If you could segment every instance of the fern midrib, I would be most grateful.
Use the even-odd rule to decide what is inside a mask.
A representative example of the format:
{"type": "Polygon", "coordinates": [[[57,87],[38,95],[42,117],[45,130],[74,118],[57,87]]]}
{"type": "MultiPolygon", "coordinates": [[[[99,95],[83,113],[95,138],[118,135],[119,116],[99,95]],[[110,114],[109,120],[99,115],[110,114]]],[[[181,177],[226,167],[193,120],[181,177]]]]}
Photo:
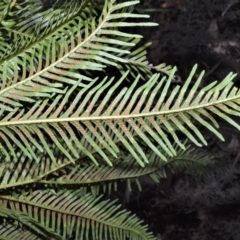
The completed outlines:
{"type": "Polygon", "coordinates": [[[58,209],[49,207],[35,203],[18,199],[5,195],[0,195],[0,198],[3,199],[20,203],[33,206],[38,208],[47,210],[60,213],[60,214],[64,214],[82,218],[89,219],[93,221],[98,222],[104,225],[106,225],[112,228],[116,228],[125,230],[130,232],[134,232],[137,235],[141,236],[143,240],[148,240],[148,239],[144,237],[141,233],[134,228],[128,228],[122,227],[122,228],[117,225],[112,224],[108,223],[105,222],[97,219],[97,220],[91,217],[86,216],[84,215],[82,216],[74,213],[70,213],[65,211],[62,211],[58,209]]]}
{"type": "Polygon", "coordinates": [[[78,121],[76,122],[93,121],[91,122],[102,120],[102,121],[107,120],[117,120],[126,119],[139,118],[157,116],[175,114],[173,113],[178,113],[187,112],[193,110],[210,107],[211,106],[216,106],[230,101],[231,102],[236,99],[240,98],[240,94],[236,96],[219,100],[208,103],[197,105],[182,108],[180,107],[176,109],[172,109],[165,111],[160,111],[144,113],[137,113],[124,115],[120,115],[108,116],[110,115],[104,116],[95,116],[81,117],[57,118],[38,119],[30,120],[23,120],[19,119],[12,121],[1,121],[0,123],[0,127],[8,126],[12,125],[16,126],[21,125],[42,124],[45,123],[47,124],[65,122],[73,122],[78,121]]]}

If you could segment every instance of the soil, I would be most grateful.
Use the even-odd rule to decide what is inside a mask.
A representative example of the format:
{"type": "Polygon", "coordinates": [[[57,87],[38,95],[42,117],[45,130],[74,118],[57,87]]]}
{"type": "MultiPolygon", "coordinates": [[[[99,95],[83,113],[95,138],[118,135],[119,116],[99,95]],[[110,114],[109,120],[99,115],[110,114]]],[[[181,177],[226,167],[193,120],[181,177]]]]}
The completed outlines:
{"type": "MultiPolygon", "coordinates": [[[[200,125],[199,129],[208,142],[208,146],[201,148],[200,152],[213,158],[201,176],[191,175],[187,172],[178,171],[175,175],[169,171],[166,178],[162,179],[158,185],[147,178],[141,178],[142,189],[140,193],[137,188],[133,188],[132,192],[126,191],[120,197],[126,208],[135,213],[148,224],[151,231],[162,240],[240,240],[240,135],[237,129],[223,121],[219,119],[220,131],[225,139],[224,143],[200,125]]],[[[194,64],[198,63],[198,71],[207,70],[201,86],[203,86],[215,80],[221,80],[230,72],[240,73],[240,0],[214,0],[210,1],[204,0],[142,0],[137,11],[152,15],[150,21],[158,22],[160,26],[152,28],[140,28],[138,32],[144,35],[146,41],[153,42],[148,52],[149,62],[155,65],[164,63],[177,66],[180,83],[184,82],[194,64]]],[[[236,77],[234,81],[235,86],[240,87],[240,78],[236,77]]],[[[240,118],[233,119],[240,125],[240,118]]]]}

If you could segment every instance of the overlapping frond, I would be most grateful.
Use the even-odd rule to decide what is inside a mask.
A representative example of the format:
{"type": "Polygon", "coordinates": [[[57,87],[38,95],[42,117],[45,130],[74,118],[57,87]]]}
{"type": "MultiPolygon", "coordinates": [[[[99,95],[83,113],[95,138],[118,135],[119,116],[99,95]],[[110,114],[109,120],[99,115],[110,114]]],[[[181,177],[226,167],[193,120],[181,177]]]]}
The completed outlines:
{"type": "MultiPolygon", "coordinates": [[[[1,66],[4,61],[8,62],[6,65],[11,69],[10,59],[15,57],[21,54],[20,60],[30,57],[26,55],[29,49],[33,48],[39,44],[43,39],[47,37],[53,33],[63,24],[75,16],[80,14],[79,11],[82,10],[84,14],[84,11],[86,6],[86,2],[92,2],[83,0],[81,1],[72,0],[64,4],[65,10],[58,8],[53,8],[60,0],[56,1],[50,9],[46,10],[43,8],[43,4],[41,0],[8,0],[8,4],[4,3],[5,9],[2,14],[2,20],[1,24],[2,26],[0,46],[3,50],[2,45],[6,44],[7,48],[1,53],[0,58],[1,66]]],[[[81,16],[84,16],[82,13],[81,16]]],[[[21,67],[21,64],[18,65],[21,67]]]]}
{"type": "Polygon", "coordinates": [[[28,41],[29,37],[28,33],[24,33],[13,28],[19,21],[24,20],[31,15],[39,11],[40,8],[39,1],[35,1],[31,0],[24,1],[20,0],[21,1],[11,0],[5,0],[0,2],[0,61],[2,65],[4,59],[5,59],[12,54],[17,50],[17,46],[20,46],[20,39],[28,41]],[[29,11],[30,8],[33,11],[29,11]],[[32,4],[34,6],[32,9],[32,4]]]}
{"type": "MultiPolygon", "coordinates": [[[[131,154],[120,153],[117,159],[114,159],[110,154],[105,151],[110,160],[114,162],[114,167],[110,167],[107,163],[101,161],[101,157],[96,157],[100,164],[99,166],[93,165],[91,160],[86,158],[77,160],[77,164],[73,164],[66,157],[58,156],[56,164],[47,156],[38,152],[36,154],[41,156],[40,161],[36,162],[34,159],[30,159],[23,154],[18,156],[19,161],[15,163],[13,162],[6,163],[2,162],[0,165],[0,190],[5,190],[10,188],[14,188],[26,185],[30,185],[33,186],[37,184],[39,186],[47,184],[49,187],[62,186],[66,187],[76,185],[83,187],[87,190],[86,185],[91,187],[92,194],[99,194],[100,189],[109,192],[113,189],[117,190],[118,180],[125,180],[136,179],[138,185],[139,185],[138,178],[145,175],[148,175],[156,181],[161,178],[166,177],[166,170],[170,169],[171,171],[188,169],[188,172],[195,174],[200,174],[204,168],[210,161],[210,157],[196,152],[194,152],[194,159],[191,154],[194,149],[188,145],[184,151],[178,146],[173,146],[176,152],[176,156],[171,157],[163,152],[168,162],[163,162],[155,152],[151,152],[147,147],[143,150],[147,152],[146,156],[150,163],[144,169],[139,165],[131,154]]],[[[161,146],[157,148],[161,152],[161,146]]]]}
{"type": "Polygon", "coordinates": [[[154,181],[159,182],[160,179],[167,177],[167,170],[170,170],[171,172],[187,170],[188,173],[195,175],[200,175],[212,158],[203,154],[205,153],[198,152],[188,144],[185,151],[178,146],[173,146],[176,152],[176,156],[170,157],[165,154],[168,162],[163,162],[155,153],[150,151],[147,156],[149,163],[145,168],[142,168],[135,160],[131,154],[126,155],[122,154],[118,159],[114,159],[114,167],[111,167],[105,164],[98,166],[92,165],[90,161],[83,164],[77,165],[70,165],[62,169],[60,168],[54,175],[50,176],[46,179],[39,180],[38,183],[45,184],[49,184],[52,186],[59,185],[63,186],[74,185],[90,186],[92,194],[97,195],[99,194],[101,189],[102,190],[109,193],[113,190],[117,190],[119,180],[128,180],[128,186],[130,186],[133,181],[129,181],[134,179],[139,187],[141,185],[138,178],[147,175],[151,177],[154,181]]]}
{"type": "Polygon", "coordinates": [[[150,175],[154,181],[154,179],[156,180],[160,178],[163,178],[167,176],[167,171],[171,171],[173,173],[181,171],[184,171],[194,176],[200,175],[204,172],[205,168],[210,162],[212,158],[212,157],[205,154],[201,149],[197,149],[192,146],[190,144],[185,146],[185,150],[181,149],[179,146],[175,146],[176,153],[177,153],[175,157],[169,158],[169,159],[166,163],[162,163],[162,167],[159,167],[157,171],[150,175]]]}
{"type": "MultiPolygon", "coordinates": [[[[74,85],[79,79],[92,80],[78,72],[81,70],[101,70],[108,65],[117,66],[117,62],[126,62],[124,58],[115,55],[116,51],[128,54],[130,50],[122,50],[117,47],[124,45],[132,48],[135,44],[128,41],[133,35],[116,30],[117,28],[122,27],[135,26],[139,23],[119,21],[124,18],[149,17],[146,15],[140,15],[128,13],[118,13],[127,6],[135,5],[139,1],[130,1],[118,4],[113,0],[105,2],[102,15],[98,19],[94,18],[83,19],[80,14],[72,18],[68,16],[73,11],[67,10],[70,12],[66,17],[62,17],[61,10],[51,12],[50,16],[45,16],[41,23],[41,27],[47,22],[47,28],[42,31],[40,29],[36,37],[39,40],[26,49],[10,59],[3,62],[0,66],[0,72],[1,76],[0,83],[0,105],[1,109],[9,110],[15,107],[21,106],[26,102],[33,102],[42,97],[52,97],[48,92],[58,93],[63,91],[64,85],[74,85]],[[121,40],[117,40],[118,37],[125,37],[121,40]],[[58,26],[54,26],[56,21],[58,21],[58,26]]],[[[153,23],[142,23],[142,25],[151,26],[153,23]]]]}
{"type": "Polygon", "coordinates": [[[17,197],[9,196],[0,196],[0,202],[2,206],[10,208],[10,211],[18,211],[20,207],[23,213],[40,224],[45,227],[47,233],[50,228],[63,239],[67,239],[70,237],[77,240],[83,240],[92,238],[97,240],[104,239],[118,240],[118,239],[141,240],[153,240],[155,239],[152,234],[147,232],[146,226],[141,226],[141,221],[139,221],[137,217],[124,210],[121,210],[119,205],[115,205],[115,201],[101,200],[101,197],[94,197],[88,194],[82,197],[81,191],[65,191],[54,194],[47,191],[40,191],[40,190],[32,193],[21,195],[17,197]]]}

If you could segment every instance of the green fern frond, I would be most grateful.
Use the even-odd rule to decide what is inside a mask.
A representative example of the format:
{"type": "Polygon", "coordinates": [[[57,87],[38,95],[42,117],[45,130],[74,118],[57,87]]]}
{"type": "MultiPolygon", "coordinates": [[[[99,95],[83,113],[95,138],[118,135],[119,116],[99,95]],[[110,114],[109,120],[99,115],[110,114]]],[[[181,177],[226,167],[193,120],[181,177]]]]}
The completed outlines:
{"type": "Polygon", "coordinates": [[[77,83],[67,91],[64,96],[59,95],[53,100],[48,99],[42,102],[37,101],[28,112],[10,112],[0,123],[1,138],[5,140],[5,144],[0,147],[8,160],[14,154],[13,144],[22,150],[27,157],[33,158],[30,144],[27,138],[33,139],[31,143],[41,152],[44,147],[53,162],[57,162],[50,147],[52,143],[69,159],[73,162],[79,157],[87,156],[98,164],[92,153],[97,152],[108,164],[113,165],[102,149],[106,149],[116,159],[119,151],[116,143],[121,142],[142,167],[148,160],[146,155],[136,140],[136,135],[155,152],[162,160],[167,161],[166,157],[155,146],[150,135],[169,156],[175,156],[176,152],[166,134],[170,134],[178,145],[183,149],[186,149],[176,134],[176,129],[182,132],[189,139],[198,146],[207,143],[195,124],[196,120],[223,140],[222,135],[216,130],[217,122],[213,117],[213,113],[227,121],[235,127],[240,128],[228,115],[239,115],[239,90],[232,87],[232,80],[235,75],[230,74],[219,84],[214,83],[197,92],[203,73],[190,90],[188,86],[196,70],[196,66],[181,89],[178,85],[168,97],[168,90],[175,70],[173,70],[168,80],[163,78],[158,82],[159,75],[155,74],[151,79],[137,89],[138,77],[129,88],[118,89],[120,84],[127,77],[127,73],[112,86],[113,79],[109,80],[105,79],[96,85],[94,81],[86,87],[79,88],[77,83]],[[118,92],[117,98],[114,93],[118,92]]]}
{"type": "Polygon", "coordinates": [[[41,7],[38,1],[29,0],[25,1],[19,0],[21,1],[11,0],[5,0],[0,2],[0,61],[2,66],[3,61],[10,56],[16,54],[16,51],[20,51],[17,47],[21,45],[19,42],[28,41],[29,37],[29,33],[25,33],[20,30],[13,28],[19,21],[23,21],[31,15],[38,12],[41,7]],[[33,5],[35,6],[32,9],[31,6],[33,5]],[[22,41],[20,40],[22,37],[22,41]]]}
{"type": "Polygon", "coordinates": [[[193,175],[194,176],[200,175],[204,172],[205,168],[210,162],[212,158],[212,157],[207,155],[200,149],[196,150],[193,146],[189,144],[189,145],[185,146],[185,150],[182,149],[178,146],[175,147],[176,152],[177,152],[176,156],[173,157],[168,160],[168,162],[162,164],[163,167],[159,168],[154,174],[151,174],[151,177],[156,180],[156,179],[163,178],[167,176],[167,171],[169,170],[173,173],[181,171],[185,171],[189,174],[193,175]]]}
{"type": "Polygon", "coordinates": [[[79,1],[73,0],[66,2],[63,4],[62,8],[54,8],[61,0],[57,0],[50,9],[46,10],[43,9],[43,2],[40,0],[10,0],[7,14],[6,14],[1,17],[5,20],[2,24],[4,28],[4,35],[7,35],[10,40],[9,53],[3,54],[5,55],[0,58],[8,61],[11,57],[11,53],[16,55],[24,52],[28,49],[36,45],[45,37],[47,37],[62,25],[70,19],[80,14],[83,18],[85,10],[87,10],[87,5],[93,2],[83,0],[79,1]],[[65,9],[63,12],[63,7],[65,9]]]}
{"type": "MultiPolygon", "coordinates": [[[[0,73],[2,77],[0,80],[0,103],[2,109],[9,110],[9,107],[16,107],[20,106],[26,102],[35,102],[36,98],[47,97],[52,97],[49,93],[50,89],[52,93],[62,92],[63,84],[70,85],[74,85],[79,79],[92,80],[84,76],[76,70],[101,70],[108,65],[118,66],[116,62],[126,62],[124,58],[115,56],[111,51],[115,48],[117,51],[117,46],[125,45],[132,49],[133,43],[128,43],[128,39],[124,32],[125,41],[115,40],[123,33],[114,29],[119,27],[130,26],[136,26],[140,24],[119,21],[123,18],[138,17],[149,17],[146,15],[139,15],[127,13],[118,13],[122,8],[136,4],[139,1],[131,1],[118,4],[114,4],[115,0],[106,1],[102,14],[98,20],[94,18],[83,20],[80,16],[76,16],[72,19],[62,19],[61,12],[57,14],[56,20],[51,21],[52,17],[45,17],[48,21],[49,27],[41,33],[37,33],[38,42],[34,42],[34,44],[19,54],[8,60],[2,59],[5,61],[0,66],[0,73]],[[59,19],[58,28],[53,24],[59,19]],[[50,32],[46,37],[46,32],[51,31],[54,26],[54,32],[50,32]],[[110,48],[105,45],[114,45],[110,48]],[[44,36],[44,39],[40,39],[44,36]]],[[[143,25],[150,26],[155,24],[147,23],[143,23],[143,25]]],[[[132,34],[127,35],[132,38],[132,34]]]]}
{"type": "Polygon", "coordinates": [[[116,240],[120,239],[139,240],[153,240],[155,239],[152,234],[146,231],[146,226],[141,226],[137,217],[124,210],[120,210],[120,205],[115,206],[115,201],[101,200],[101,197],[94,197],[88,194],[83,197],[79,190],[77,191],[70,191],[60,192],[55,195],[46,191],[36,191],[31,194],[23,195],[16,197],[0,195],[1,206],[5,207],[9,206],[9,211],[18,211],[19,207],[22,209],[23,213],[29,216],[29,218],[34,220],[45,227],[46,233],[49,229],[53,229],[56,234],[60,235],[62,239],[66,239],[70,237],[75,237],[72,239],[81,240],[89,239],[91,237],[94,239],[107,239],[116,240]]]}
{"type": "MultiPolygon", "coordinates": [[[[114,167],[104,164],[100,164],[100,166],[96,166],[89,162],[84,161],[84,164],[72,165],[67,166],[63,169],[56,170],[54,175],[52,178],[48,176],[47,180],[43,179],[38,181],[38,183],[54,185],[89,185],[103,182],[104,189],[109,181],[109,189],[111,189],[113,184],[116,191],[118,180],[123,180],[134,179],[148,174],[158,182],[158,179],[166,177],[166,170],[169,169],[174,173],[175,170],[182,171],[188,168],[188,172],[194,175],[199,174],[203,171],[211,159],[209,156],[205,156],[203,153],[194,151],[194,154],[192,153],[194,149],[191,145],[187,145],[186,150],[182,150],[179,146],[173,146],[176,152],[176,156],[170,157],[165,153],[165,157],[167,158],[167,162],[161,161],[156,153],[152,152],[148,153],[147,156],[149,163],[144,169],[135,161],[134,157],[130,153],[126,156],[122,153],[118,159],[112,159],[114,162],[114,167]]],[[[163,149],[159,148],[159,152],[163,149]]],[[[111,156],[109,156],[110,160],[111,156]]]]}
{"type": "MultiPolygon", "coordinates": [[[[73,164],[66,158],[59,157],[57,163],[53,163],[50,158],[46,157],[45,154],[37,153],[37,154],[42,156],[41,161],[38,163],[24,156],[18,156],[19,161],[16,163],[10,162],[8,163],[0,163],[0,190],[5,190],[10,188],[14,188],[26,185],[37,186],[43,185],[51,187],[62,186],[69,186],[78,185],[86,189],[90,186],[92,194],[96,195],[100,193],[100,190],[111,193],[111,189],[117,190],[119,180],[124,180],[135,179],[145,175],[148,175],[157,182],[162,178],[165,178],[167,169],[170,169],[173,173],[175,169],[183,171],[188,168],[188,172],[196,175],[201,173],[210,160],[210,156],[205,156],[200,153],[194,152],[194,159],[191,154],[194,149],[188,145],[184,151],[178,146],[174,146],[174,150],[176,151],[176,156],[170,158],[165,152],[165,157],[167,158],[167,162],[163,162],[154,152],[151,152],[146,154],[149,163],[144,169],[139,165],[131,154],[126,155],[122,152],[116,160],[111,155],[106,153],[110,160],[114,162],[114,168],[101,161],[101,157],[98,157],[101,164],[99,166],[93,165],[89,159],[80,159],[77,165],[73,164]]],[[[160,152],[162,152],[162,148],[158,148],[160,152]]],[[[148,152],[147,148],[143,151],[148,152]]]]}

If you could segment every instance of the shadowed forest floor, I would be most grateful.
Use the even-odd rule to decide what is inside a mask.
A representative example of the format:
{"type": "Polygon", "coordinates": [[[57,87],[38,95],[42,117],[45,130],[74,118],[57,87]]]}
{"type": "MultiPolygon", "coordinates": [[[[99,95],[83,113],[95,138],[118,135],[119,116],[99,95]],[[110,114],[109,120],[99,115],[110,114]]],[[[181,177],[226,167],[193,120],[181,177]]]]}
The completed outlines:
{"type": "MultiPolygon", "coordinates": [[[[118,196],[126,207],[135,213],[147,223],[152,231],[163,240],[240,240],[240,234],[240,140],[239,131],[223,121],[219,121],[220,130],[226,141],[222,142],[206,130],[199,128],[209,145],[200,150],[214,158],[205,171],[202,177],[195,177],[182,172],[175,174],[168,173],[167,178],[156,184],[145,178],[141,179],[143,191],[139,192],[136,187],[132,192],[124,191],[118,196]]],[[[202,87],[214,80],[221,80],[230,72],[240,73],[240,1],[234,0],[215,0],[211,1],[201,0],[142,0],[138,12],[146,13],[151,15],[151,21],[158,22],[160,26],[152,28],[139,28],[139,33],[144,35],[145,39],[152,42],[148,55],[149,60],[153,65],[164,63],[177,66],[179,82],[183,83],[195,63],[199,65],[199,72],[206,69],[206,74],[202,82],[202,87]]],[[[238,75],[234,80],[235,86],[240,87],[240,79],[238,75]]],[[[240,119],[236,118],[235,122],[240,123],[240,119]]]]}

